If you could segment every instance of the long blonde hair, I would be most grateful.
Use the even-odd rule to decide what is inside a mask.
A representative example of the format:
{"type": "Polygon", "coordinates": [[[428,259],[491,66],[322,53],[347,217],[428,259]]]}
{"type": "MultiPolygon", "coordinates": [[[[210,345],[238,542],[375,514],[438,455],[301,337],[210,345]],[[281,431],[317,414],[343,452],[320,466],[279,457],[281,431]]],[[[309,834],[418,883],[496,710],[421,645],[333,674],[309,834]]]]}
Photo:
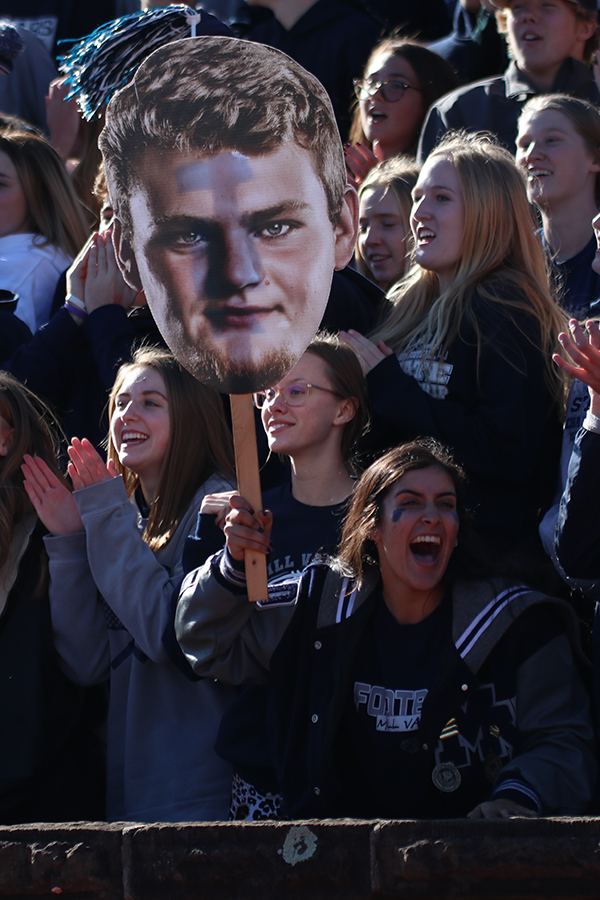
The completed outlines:
{"type": "Polygon", "coordinates": [[[442,139],[428,159],[438,156],[451,162],[455,168],[462,187],[465,217],[462,254],[451,282],[441,294],[437,274],[416,264],[388,296],[391,306],[387,316],[370,337],[375,342],[383,340],[397,353],[418,349],[422,350],[424,363],[429,364],[452,345],[465,321],[470,324],[476,337],[478,357],[485,340],[480,328],[474,303],[475,298],[487,301],[502,309],[508,317],[512,311],[531,315],[539,327],[539,341],[526,332],[522,332],[545,355],[547,384],[557,400],[563,397],[563,382],[551,361],[558,332],[564,329],[566,319],[551,293],[547,259],[540,240],[535,231],[523,176],[510,154],[490,137],[476,134],[450,133],[442,139]]]}
{"type": "MultiPolygon", "coordinates": [[[[167,450],[161,467],[157,489],[143,538],[155,552],[170,541],[195,494],[203,483],[213,474],[220,473],[235,481],[232,437],[227,427],[219,394],[211,388],[199,382],[180,365],[172,354],[158,348],[148,347],[135,350],[131,361],[121,366],[117,374],[109,399],[109,416],[111,420],[119,392],[128,373],[137,368],[150,368],[159,373],[165,384],[170,417],[170,435],[167,450]]],[[[120,463],[117,451],[109,432],[107,454],[123,477],[127,492],[130,497],[140,484],[139,477],[120,463]]]]}

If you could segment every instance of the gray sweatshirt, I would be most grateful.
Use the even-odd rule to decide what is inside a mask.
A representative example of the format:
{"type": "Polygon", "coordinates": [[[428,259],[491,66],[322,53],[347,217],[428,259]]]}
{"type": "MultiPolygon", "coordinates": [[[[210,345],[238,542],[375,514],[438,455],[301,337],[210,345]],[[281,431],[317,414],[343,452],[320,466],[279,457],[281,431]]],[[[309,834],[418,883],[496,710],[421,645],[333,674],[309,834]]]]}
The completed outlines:
{"type": "Polygon", "coordinates": [[[223,477],[214,475],[199,489],[170,542],[155,554],[141,538],[146,522],[128,497],[120,477],[74,492],[86,533],[45,538],[50,560],[50,599],[55,642],[65,674],[78,684],[92,685],[111,677],[108,735],[107,816],[110,821],[187,821],[227,819],[231,784],[230,766],[218,758],[213,749],[221,717],[233,698],[233,690],[212,680],[190,681],[170,662],[161,640],[172,613],[172,599],[182,577],[181,557],[186,536],[193,530],[203,495],[232,488],[223,477]]]}

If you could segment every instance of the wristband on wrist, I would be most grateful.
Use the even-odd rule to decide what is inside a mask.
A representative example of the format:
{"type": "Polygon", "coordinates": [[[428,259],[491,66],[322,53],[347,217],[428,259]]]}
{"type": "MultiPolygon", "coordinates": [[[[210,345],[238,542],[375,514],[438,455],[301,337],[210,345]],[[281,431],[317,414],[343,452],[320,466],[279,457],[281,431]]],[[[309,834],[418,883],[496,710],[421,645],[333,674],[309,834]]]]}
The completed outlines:
{"type": "Polygon", "coordinates": [[[78,318],[83,320],[87,318],[88,315],[86,311],[73,304],[70,300],[66,300],[64,304],[64,308],[70,313],[78,318]]]}
{"type": "Polygon", "coordinates": [[[596,433],[600,433],[600,418],[596,416],[588,409],[585,418],[583,422],[583,427],[588,431],[596,433]]]}
{"type": "Polygon", "coordinates": [[[75,306],[84,312],[86,311],[85,302],[71,294],[68,294],[65,299],[65,304],[71,304],[75,306]]]}

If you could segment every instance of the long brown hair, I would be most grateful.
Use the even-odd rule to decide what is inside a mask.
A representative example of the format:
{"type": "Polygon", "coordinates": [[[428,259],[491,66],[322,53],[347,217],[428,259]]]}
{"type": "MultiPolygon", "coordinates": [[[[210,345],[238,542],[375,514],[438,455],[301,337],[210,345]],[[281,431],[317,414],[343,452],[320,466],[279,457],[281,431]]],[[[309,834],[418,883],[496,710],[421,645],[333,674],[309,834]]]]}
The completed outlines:
{"type": "Polygon", "coordinates": [[[338,336],[325,332],[319,332],[308,346],[306,352],[318,357],[325,364],[328,377],[339,398],[355,400],[355,415],[343,426],[341,446],[342,458],[352,474],[354,470],[352,458],[357,442],[369,428],[369,416],[365,376],[355,353],[347,346],[341,343],[338,336]]]}
{"type": "MultiPolygon", "coordinates": [[[[158,348],[146,347],[135,351],[131,361],[121,366],[117,374],[109,399],[109,418],[112,419],[117,397],[127,374],[138,368],[150,368],[159,373],[165,383],[170,419],[170,434],[168,446],[161,468],[157,488],[144,534],[144,539],[154,551],[166,545],[174,535],[181,519],[199,488],[212,475],[219,472],[235,481],[232,438],[227,427],[219,394],[190,375],[171,354],[158,348]]],[[[109,433],[107,455],[122,476],[129,496],[133,494],[140,483],[138,475],[120,464],[116,448],[109,433]]]]}
{"type": "Polygon", "coordinates": [[[14,431],[12,443],[6,456],[0,457],[0,567],[8,559],[15,526],[21,523],[32,508],[23,485],[23,476],[20,468],[25,454],[41,458],[60,480],[65,482],[57,462],[59,448],[59,428],[53,415],[45,404],[8,372],[0,371],[0,415],[14,431]]]}
{"type": "Polygon", "coordinates": [[[377,546],[373,534],[380,522],[383,503],[388,491],[403,475],[412,470],[436,467],[443,469],[452,480],[457,496],[457,513],[461,529],[464,524],[465,514],[463,495],[465,476],[463,469],[455,462],[449,450],[441,444],[430,438],[419,438],[387,452],[366,469],[358,481],[353,493],[343,528],[336,563],[337,567],[360,582],[366,565],[376,566],[379,562],[377,546]]]}
{"type": "Polygon", "coordinates": [[[0,150],[8,155],[16,169],[27,204],[31,231],[41,236],[40,245],[50,244],[60,249],[68,256],[75,257],[87,240],[88,233],[82,208],[60,156],[44,138],[30,131],[8,128],[0,132],[0,150]]]}
{"type": "MultiPolygon", "coordinates": [[[[454,275],[447,289],[440,293],[438,276],[416,264],[389,294],[391,306],[387,317],[370,337],[376,343],[383,339],[396,353],[418,350],[422,351],[424,364],[429,368],[439,351],[443,354],[457,337],[462,324],[466,321],[472,326],[477,342],[478,356],[485,341],[477,317],[473,301],[478,297],[495,305],[510,316],[511,312],[526,313],[536,321],[539,331],[539,348],[545,359],[547,385],[558,402],[563,399],[563,381],[551,360],[558,333],[565,328],[564,315],[551,294],[547,259],[539,237],[535,232],[531,209],[528,203],[524,178],[510,154],[489,136],[463,133],[449,133],[435,148],[428,160],[438,156],[451,162],[455,168],[462,188],[465,211],[463,250],[454,275]]],[[[528,340],[534,341],[530,334],[524,333],[528,340]]]]}

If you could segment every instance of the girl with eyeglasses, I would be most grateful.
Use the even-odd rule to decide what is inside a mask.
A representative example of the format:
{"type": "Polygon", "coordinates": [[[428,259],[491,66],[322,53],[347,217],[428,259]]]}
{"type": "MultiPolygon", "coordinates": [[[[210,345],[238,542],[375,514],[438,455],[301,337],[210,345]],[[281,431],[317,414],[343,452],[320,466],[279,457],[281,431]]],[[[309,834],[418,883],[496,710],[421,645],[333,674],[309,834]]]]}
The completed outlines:
{"type": "MultiPolygon", "coordinates": [[[[223,546],[223,533],[211,534],[216,521],[223,524],[228,543],[241,548],[241,542],[250,543],[267,556],[268,578],[270,588],[302,571],[316,556],[335,552],[348,502],[355,483],[352,456],[356,442],[364,430],[367,419],[364,376],[354,354],[333,336],[318,335],[292,370],[274,387],[254,396],[261,413],[270,450],[290,459],[291,481],[264,493],[263,502],[265,512],[254,511],[240,495],[218,495],[205,498],[195,536],[188,539],[184,557],[184,570],[200,567],[210,552],[223,546]],[[265,536],[273,525],[270,541],[265,536]]],[[[278,785],[272,769],[265,731],[266,689],[250,684],[224,716],[216,746],[217,752],[234,766],[234,776],[231,818],[252,820],[278,817],[279,809],[278,785]]],[[[235,653],[229,653],[227,628],[214,634],[217,642],[223,644],[218,673],[213,676],[228,683],[238,684],[244,682],[235,653]]],[[[257,635],[266,623],[287,618],[288,610],[262,609],[260,604],[251,608],[257,635]]]]}
{"type": "Polygon", "coordinates": [[[401,153],[415,156],[421,127],[430,106],[441,96],[456,88],[459,82],[452,68],[442,57],[416,42],[392,38],[383,41],[374,48],[366,65],[363,77],[354,82],[357,103],[350,135],[350,142],[345,149],[347,167],[356,187],[360,184],[374,165],[401,153]]]}

